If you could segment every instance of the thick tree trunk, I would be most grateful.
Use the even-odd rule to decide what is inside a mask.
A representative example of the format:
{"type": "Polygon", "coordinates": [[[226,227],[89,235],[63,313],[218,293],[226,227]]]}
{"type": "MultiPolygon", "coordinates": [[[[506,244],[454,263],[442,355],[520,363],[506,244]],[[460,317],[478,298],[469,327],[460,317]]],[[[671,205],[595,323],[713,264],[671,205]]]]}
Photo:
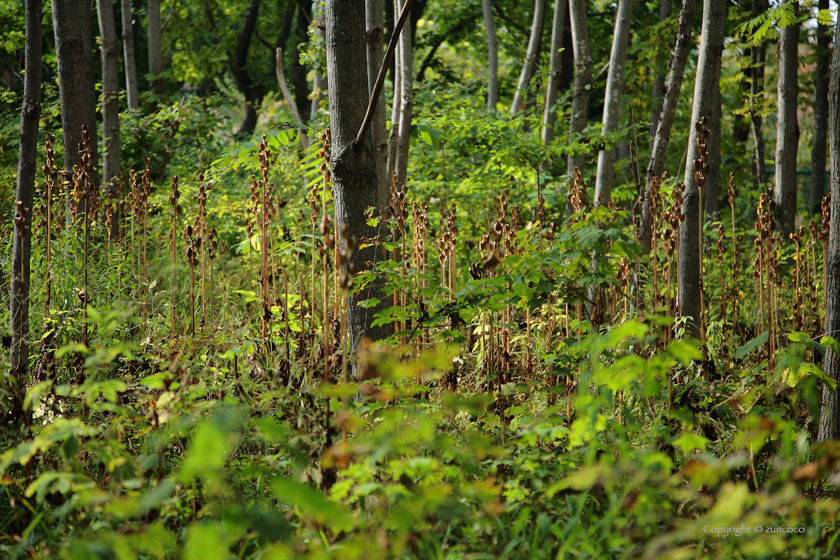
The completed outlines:
{"type": "Polygon", "coordinates": [[[113,0],[97,0],[97,7],[101,40],[102,68],[102,99],[104,163],[103,168],[103,185],[115,192],[113,181],[120,171],[120,160],[119,81],[119,46],[114,19],[113,0]]]}
{"type": "Polygon", "coordinates": [[[232,71],[238,88],[245,98],[245,112],[237,134],[249,135],[254,132],[257,122],[257,111],[264,94],[261,86],[253,82],[246,70],[247,58],[251,40],[257,22],[261,0],[250,0],[249,6],[246,12],[246,17],[240,32],[232,66],[232,71]]]}
{"type": "Polygon", "coordinates": [[[649,252],[651,247],[652,225],[650,192],[652,178],[661,176],[664,170],[664,164],[673,124],[689,51],[692,45],[691,35],[696,13],[696,0],[683,0],[678,25],[675,45],[672,57],[666,91],[654,140],[647,172],[645,195],[642,210],[642,239],[645,250],[649,252]]]}
{"type": "MultiPolygon", "coordinates": [[[[840,19],[838,19],[835,33],[830,75],[829,110],[828,122],[831,171],[830,183],[831,205],[830,233],[825,265],[825,303],[826,307],[825,334],[840,341],[840,39],[840,19]]],[[[822,394],[822,406],[818,439],[822,441],[840,439],[840,356],[829,349],[826,353],[824,364],[824,371],[838,383],[833,391],[824,384],[822,394]]]]}
{"type": "MultiPolygon", "coordinates": [[[[780,33],[779,58],[777,137],[776,146],[775,197],[779,217],[778,224],[783,239],[787,241],[790,233],[794,232],[797,200],[796,171],[799,130],[797,114],[798,96],[798,60],[799,24],[795,23],[781,29],[780,33]]],[[[797,1],[792,5],[798,17],[799,5],[797,1]]]]}
{"type": "Polygon", "coordinates": [[[488,44],[488,89],[487,106],[489,110],[494,111],[498,102],[499,91],[498,90],[498,44],[494,19],[492,11],[494,0],[482,0],[483,13],[488,44]]]}
{"type": "Polygon", "coordinates": [[[724,35],[726,12],[726,0],[707,0],[704,4],[700,48],[695,85],[693,107],[684,181],[685,187],[682,212],[686,216],[680,227],[679,252],[679,302],[682,317],[687,317],[686,335],[699,340],[701,333],[700,243],[700,207],[699,194],[693,162],[701,157],[697,144],[698,132],[694,125],[704,117],[715,118],[724,35]]]}
{"type": "MultiPolygon", "coordinates": [[[[410,33],[400,33],[398,46],[400,73],[400,88],[401,100],[399,118],[398,143],[395,168],[399,185],[405,184],[407,175],[408,160],[410,148],[410,136],[412,121],[413,99],[413,51],[410,33]]],[[[400,13],[405,0],[399,2],[400,9],[395,13],[400,13]]],[[[410,16],[406,23],[406,28],[411,21],[410,16]]]]}
{"type": "MultiPolygon", "coordinates": [[[[828,93],[829,85],[828,76],[830,59],[828,27],[819,23],[816,30],[816,65],[814,107],[814,135],[811,158],[811,170],[809,212],[813,215],[819,212],[821,201],[825,193],[826,150],[828,121],[828,93]]],[[[820,10],[829,10],[829,0],[819,0],[818,6],[820,10]]]]}
{"type": "Polygon", "coordinates": [[[548,85],[545,101],[542,136],[543,144],[548,145],[554,138],[554,127],[556,120],[556,104],[560,88],[562,75],[562,61],[561,50],[563,46],[566,8],[566,0],[555,0],[554,14],[553,18],[548,85]]]}
{"type": "Polygon", "coordinates": [[[529,90],[531,79],[535,72],[540,49],[544,22],[546,0],[535,0],[535,4],[534,13],[530,36],[525,58],[510,111],[513,115],[523,108],[529,90]]]}
{"type": "MultiPolygon", "coordinates": [[[[570,133],[574,136],[583,132],[587,124],[590,92],[592,77],[587,16],[587,0],[569,0],[570,22],[572,33],[575,73],[573,98],[570,119],[570,133]]],[[[571,154],[568,159],[567,169],[570,180],[573,176],[573,168],[577,167],[583,170],[584,154],[571,154]]]]}
{"type": "MultiPolygon", "coordinates": [[[[609,135],[618,129],[621,105],[621,96],[624,79],[624,69],[629,40],[630,29],[633,5],[633,0],[619,0],[614,31],[606,89],[603,118],[603,135],[609,135]]],[[[599,151],[594,205],[597,206],[610,203],[612,183],[614,175],[615,153],[613,148],[599,151]]]]}
{"type": "MultiPolygon", "coordinates": [[[[662,100],[664,96],[665,81],[666,77],[658,68],[654,77],[652,88],[651,107],[651,111],[649,129],[649,149],[652,150],[654,138],[658,127],[660,113],[662,106],[662,100]]],[[[671,0],[660,0],[659,13],[659,19],[661,23],[671,17],[672,9],[671,0]]]]}
{"type": "MultiPolygon", "coordinates": [[[[368,91],[372,93],[384,56],[384,9],[383,0],[366,0],[366,29],[367,51],[368,91]]],[[[386,109],[385,94],[383,89],[376,104],[371,129],[374,144],[377,176],[378,203],[377,208],[382,208],[388,205],[390,183],[387,176],[388,142],[386,123],[386,109]]]]}
{"type": "MultiPolygon", "coordinates": [[[[751,48],[752,71],[751,92],[751,130],[754,143],[755,170],[755,177],[757,184],[764,186],[767,182],[765,144],[763,136],[763,118],[758,111],[759,100],[764,98],[764,80],[766,56],[766,46],[764,42],[751,48]]],[[[767,10],[767,0],[752,0],[752,14],[753,18],[757,17],[767,10]]]]}
{"type": "MultiPolygon", "coordinates": [[[[326,78],[318,73],[317,69],[313,69],[313,84],[312,89],[313,93],[311,102],[310,119],[314,120],[317,115],[321,100],[325,96],[327,85],[326,78]]],[[[325,33],[323,29],[324,25],[323,3],[318,0],[313,1],[313,15],[316,21],[316,36],[323,37],[325,33]]]]}
{"type": "MultiPolygon", "coordinates": [[[[357,238],[364,236],[374,240],[378,234],[377,229],[367,225],[366,211],[368,207],[376,207],[378,201],[374,142],[369,134],[359,151],[354,150],[354,142],[365,115],[368,104],[365,35],[365,0],[326,0],[326,49],[328,76],[329,105],[331,120],[331,162],[337,222],[336,231],[346,224],[357,238]]],[[[382,281],[377,279],[367,285],[363,292],[350,298],[348,313],[348,327],[351,344],[354,349],[363,337],[377,340],[386,337],[389,329],[385,326],[371,327],[375,313],[385,306],[385,297],[381,296],[382,281]],[[382,302],[377,308],[367,309],[358,306],[358,301],[376,297],[382,302]]],[[[383,259],[381,249],[376,244],[354,251],[350,259],[358,271],[370,269],[368,263],[383,259]]],[[[338,238],[343,248],[344,242],[339,234],[338,238]]]]}
{"type": "MultiPolygon", "coordinates": [[[[148,31],[147,29],[148,41],[149,73],[157,75],[163,72],[162,35],[161,18],[161,8],[162,0],[148,0],[148,31]]],[[[153,94],[159,95],[163,90],[163,79],[154,79],[150,85],[150,89],[153,94]]]]}
{"type": "Polygon", "coordinates": [[[39,120],[41,111],[42,7],[40,0],[25,0],[25,67],[23,103],[21,113],[20,147],[15,200],[24,210],[25,216],[21,216],[19,209],[15,210],[11,280],[11,369],[16,379],[16,395],[12,413],[22,414],[29,355],[29,312],[31,231],[37,160],[37,147],[39,120]]]}
{"type": "MultiPolygon", "coordinates": [[[[79,156],[78,146],[82,143],[82,127],[86,124],[91,131],[97,130],[96,115],[95,66],[90,3],[80,0],[52,0],[53,21],[56,47],[64,148],[64,172],[66,181],[72,181],[72,167],[78,164],[79,156]]],[[[91,155],[94,162],[98,161],[97,140],[96,133],[90,136],[91,155]]],[[[71,197],[66,197],[67,225],[72,221],[71,205],[71,197]]],[[[98,187],[98,178],[95,174],[94,182],[98,187]]]]}
{"type": "Polygon", "coordinates": [[[123,43],[126,86],[128,109],[132,111],[139,109],[139,95],[137,77],[136,62],[133,27],[132,22],[132,11],[131,0],[121,0],[122,37],[123,43]]]}

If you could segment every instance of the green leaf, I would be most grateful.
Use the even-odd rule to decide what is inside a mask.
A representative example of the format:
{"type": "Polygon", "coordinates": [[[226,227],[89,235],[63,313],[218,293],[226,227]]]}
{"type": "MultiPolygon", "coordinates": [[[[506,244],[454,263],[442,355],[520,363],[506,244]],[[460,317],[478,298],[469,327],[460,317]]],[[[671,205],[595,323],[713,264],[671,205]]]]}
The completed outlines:
{"type": "Polygon", "coordinates": [[[288,478],[277,478],[272,483],[275,495],[280,500],[292,504],[304,515],[310,517],[320,524],[331,527],[335,532],[348,531],[352,529],[354,524],[354,518],[350,513],[325,497],[311,487],[288,478]]]}
{"type": "Polygon", "coordinates": [[[754,339],[736,350],[736,359],[741,360],[751,353],[757,348],[767,342],[769,335],[767,330],[754,339]]]}

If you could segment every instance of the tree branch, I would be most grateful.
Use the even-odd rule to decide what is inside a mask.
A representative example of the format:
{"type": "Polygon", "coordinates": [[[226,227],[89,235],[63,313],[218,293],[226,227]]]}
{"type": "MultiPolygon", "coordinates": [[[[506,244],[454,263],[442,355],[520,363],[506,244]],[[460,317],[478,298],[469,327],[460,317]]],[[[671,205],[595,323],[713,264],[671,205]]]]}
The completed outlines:
{"type": "Polygon", "coordinates": [[[354,151],[361,151],[366,136],[372,122],[374,110],[384,84],[385,75],[393,57],[398,38],[404,26],[414,0],[406,0],[399,18],[398,22],[393,31],[385,56],[380,67],[376,82],[370,96],[367,110],[362,124],[353,145],[354,151]]]}

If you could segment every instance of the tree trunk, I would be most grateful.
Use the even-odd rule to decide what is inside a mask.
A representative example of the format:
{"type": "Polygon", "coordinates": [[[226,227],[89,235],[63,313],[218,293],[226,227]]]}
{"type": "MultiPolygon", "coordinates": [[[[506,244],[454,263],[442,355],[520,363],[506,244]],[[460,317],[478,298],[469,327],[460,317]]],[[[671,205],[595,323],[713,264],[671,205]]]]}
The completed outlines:
{"type": "Polygon", "coordinates": [[[709,123],[710,137],[707,148],[709,155],[710,170],[705,179],[705,184],[703,197],[704,211],[706,218],[710,220],[716,219],[718,213],[720,172],[721,163],[720,142],[722,110],[720,96],[720,90],[719,85],[716,89],[716,94],[717,100],[715,104],[715,112],[709,123]]]}
{"type": "MultiPolygon", "coordinates": [[[[766,55],[766,45],[762,43],[751,47],[752,72],[751,93],[751,127],[754,144],[755,158],[755,177],[758,184],[764,186],[767,182],[765,147],[762,130],[763,124],[763,119],[755,106],[761,104],[756,101],[764,98],[764,79],[766,55]]],[[[753,19],[767,10],[767,0],[752,0],[752,13],[753,19]]]]}
{"type": "Polygon", "coordinates": [[[112,183],[120,171],[120,133],[119,110],[120,75],[119,70],[119,43],[117,37],[114,17],[113,0],[97,0],[97,8],[101,38],[102,82],[103,147],[104,151],[103,184],[108,189],[115,193],[115,188],[112,183]]]}
{"type": "MultiPolygon", "coordinates": [[[[326,78],[318,73],[317,68],[313,70],[314,79],[313,80],[310,119],[314,120],[317,115],[321,100],[324,96],[327,86],[326,78]]],[[[324,14],[322,4],[319,0],[313,1],[313,14],[316,20],[316,29],[315,34],[319,37],[324,37],[325,33],[323,29],[324,25],[324,14]]]]}
{"type": "Polygon", "coordinates": [[[249,135],[254,132],[257,122],[257,110],[264,94],[261,86],[253,83],[246,69],[247,60],[250,43],[257,22],[261,0],[250,0],[245,19],[239,35],[232,68],[232,72],[236,81],[238,88],[245,98],[245,110],[238,134],[243,135],[249,135]]]}
{"type": "MultiPolygon", "coordinates": [[[[587,124],[590,92],[592,77],[587,16],[587,0],[569,0],[570,22],[572,33],[575,73],[573,98],[570,119],[570,133],[574,136],[582,133],[587,124]]],[[[568,159],[568,178],[572,179],[574,166],[583,170],[584,154],[571,154],[568,159]]]]}
{"type": "Polygon", "coordinates": [[[132,111],[139,109],[139,95],[137,77],[133,27],[132,22],[132,11],[131,0],[121,0],[122,36],[123,40],[124,60],[128,109],[132,111]]]}
{"type": "Polygon", "coordinates": [[[494,111],[498,102],[499,91],[498,90],[498,44],[494,19],[492,11],[494,0],[482,0],[483,13],[488,44],[488,89],[487,106],[489,110],[494,111]]]}
{"type": "MultiPolygon", "coordinates": [[[[605,96],[603,119],[603,135],[608,135],[618,130],[621,104],[621,95],[624,79],[624,69],[629,40],[630,29],[633,5],[633,0],[619,0],[614,31],[605,96]]],[[[612,183],[614,174],[615,154],[614,149],[604,149],[599,151],[594,205],[608,204],[610,200],[612,183]]]]}
{"type": "MultiPolygon", "coordinates": [[[[799,131],[797,115],[798,95],[798,62],[799,22],[780,29],[779,58],[777,137],[776,146],[775,197],[779,216],[778,225],[783,239],[787,241],[795,226],[797,195],[796,170],[799,131]]],[[[795,15],[799,14],[799,5],[797,1],[793,4],[795,15]]]]}
{"type": "Polygon", "coordinates": [[[566,0],[555,0],[554,14],[553,18],[548,86],[545,101],[542,136],[543,144],[547,145],[554,139],[554,125],[556,121],[556,106],[562,74],[562,62],[561,51],[563,44],[566,8],[566,0]]]}
{"type": "MultiPolygon", "coordinates": [[[[828,122],[828,91],[829,87],[828,76],[830,59],[828,27],[819,23],[816,30],[816,64],[814,110],[814,136],[812,149],[809,212],[813,215],[819,213],[821,201],[825,193],[826,150],[828,122]]],[[[819,10],[829,10],[829,0],[819,0],[819,10]]]]}
{"type": "MultiPolygon", "coordinates": [[[[665,79],[665,75],[657,68],[652,87],[651,108],[651,112],[649,130],[649,149],[652,150],[654,138],[658,126],[663,96],[664,98],[665,79]]],[[[659,17],[660,23],[665,21],[671,16],[672,10],[671,0],[660,0],[659,13],[659,17]]]]}
{"type": "MultiPolygon", "coordinates": [[[[399,118],[398,143],[396,162],[397,181],[400,186],[406,183],[408,161],[410,146],[410,136],[412,121],[413,99],[413,52],[410,33],[401,33],[397,47],[399,54],[401,100],[399,118]]],[[[394,13],[400,13],[406,0],[400,0],[399,5],[400,9],[394,13]]],[[[411,19],[410,15],[405,25],[409,26],[411,19]]]]}
{"type": "Polygon", "coordinates": [[[294,95],[299,114],[306,114],[306,110],[311,107],[309,85],[307,77],[308,69],[305,65],[301,63],[298,48],[299,43],[307,43],[308,39],[308,28],[311,17],[311,5],[305,0],[298,1],[298,10],[295,33],[294,32],[295,41],[293,44],[293,63],[291,69],[291,79],[294,90],[294,95]]]}
{"type": "MultiPolygon", "coordinates": [[[[96,112],[97,98],[95,88],[95,64],[90,3],[80,0],[52,0],[52,9],[57,58],[57,64],[64,147],[64,172],[66,181],[72,181],[72,170],[79,160],[79,146],[82,142],[82,127],[86,124],[91,131],[97,131],[96,112]]],[[[97,141],[96,133],[90,135],[91,157],[94,162],[98,162],[97,141]]],[[[71,197],[66,197],[66,214],[68,227],[72,219],[71,197]]],[[[94,175],[94,182],[98,187],[98,177],[94,175]]]]}
{"type": "MultiPolygon", "coordinates": [[[[149,73],[157,76],[163,72],[162,35],[161,18],[161,8],[162,0],[148,0],[148,41],[149,73]]],[[[150,91],[157,96],[163,92],[163,80],[158,78],[153,80],[150,85],[150,91]]]]}
{"type": "Polygon", "coordinates": [[[671,132],[674,120],[689,51],[692,46],[691,34],[696,14],[696,0],[683,0],[679,20],[675,45],[671,61],[667,87],[654,140],[647,172],[645,195],[642,210],[642,242],[646,252],[650,251],[651,245],[652,227],[651,204],[651,182],[654,177],[660,177],[664,170],[664,164],[671,132]]]}
{"type": "MultiPolygon", "coordinates": [[[[391,126],[389,134],[389,139],[386,180],[388,185],[391,186],[392,178],[397,168],[397,158],[399,139],[399,121],[402,95],[401,94],[401,66],[399,62],[399,51],[397,51],[396,56],[393,57],[394,63],[392,71],[393,94],[392,103],[391,126]]],[[[401,0],[393,0],[394,22],[394,26],[399,16],[401,5],[401,0]]],[[[399,49],[399,43],[396,48],[399,49]]]]}
{"type": "Polygon", "coordinates": [[[679,295],[680,315],[687,318],[686,335],[700,340],[701,324],[700,243],[700,208],[699,194],[693,162],[701,157],[697,144],[698,130],[694,125],[704,117],[714,118],[723,49],[726,12],[726,0],[707,0],[703,5],[703,14],[701,38],[693,105],[684,181],[685,187],[682,212],[686,216],[680,227],[679,252],[679,295]]]}
{"type": "MultiPolygon", "coordinates": [[[[329,107],[331,119],[331,162],[337,223],[336,232],[345,224],[358,239],[364,236],[374,240],[378,234],[377,228],[368,226],[365,212],[368,207],[376,207],[378,201],[374,142],[369,134],[358,152],[353,147],[356,135],[364,119],[368,103],[365,36],[365,0],[326,0],[326,49],[328,76],[329,107]]],[[[350,298],[347,316],[351,347],[355,348],[363,337],[378,340],[388,335],[387,326],[372,327],[374,314],[385,305],[386,298],[381,295],[382,279],[370,282],[362,293],[350,298]],[[358,301],[376,297],[382,302],[376,308],[366,309],[358,306],[358,301]]],[[[381,249],[374,245],[354,251],[350,259],[358,271],[370,269],[368,263],[382,259],[381,249]]],[[[343,248],[344,242],[339,234],[338,239],[343,248]]]]}
{"type": "MultiPolygon", "coordinates": [[[[366,0],[366,28],[367,52],[368,91],[372,93],[384,56],[384,9],[383,0],[366,0]]],[[[378,192],[378,209],[388,205],[390,183],[387,175],[388,141],[386,125],[386,107],[384,89],[383,89],[376,104],[371,129],[375,152],[378,192]]]]}
{"type": "Polygon", "coordinates": [[[545,8],[546,0],[535,0],[535,4],[534,13],[530,36],[525,58],[510,112],[513,115],[523,108],[530,84],[531,79],[536,70],[537,61],[539,54],[545,16],[545,8]]]}
{"type": "MultiPolygon", "coordinates": [[[[840,17],[836,25],[830,75],[829,108],[829,139],[831,170],[830,182],[831,204],[830,232],[825,265],[826,284],[825,289],[825,334],[840,341],[840,39],[840,17]]],[[[833,440],[840,438],[840,356],[830,349],[826,352],[824,367],[826,373],[838,382],[834,390],[825,385],[823,386],[820,425],[818,437],[819,441],[833,440]]]]}
{"type": "Polygon", "coordinates": [[[15,395],[12,413],[22,415],[29,356],[29,303],[30,281],[31,231],[37,160],[37,146],[39,122],[41,109],[42,13],[42,3],[38,0],[25,0],[25,67],[23,103],[21,113],[20,147],[15,200],[24,210],[25,217],[16,209],[13,242],[10,303],[11,327],[11,370],[16,379],[15,395]]]}

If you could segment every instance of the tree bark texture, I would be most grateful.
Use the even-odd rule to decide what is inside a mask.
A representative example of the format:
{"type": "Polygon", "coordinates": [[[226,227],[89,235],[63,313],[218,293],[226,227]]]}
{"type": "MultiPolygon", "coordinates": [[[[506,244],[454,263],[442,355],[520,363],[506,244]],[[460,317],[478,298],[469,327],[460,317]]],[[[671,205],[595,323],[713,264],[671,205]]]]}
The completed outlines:
{"type": "Polygon", "coordinates": [[[545,100],[545,106],[543,120],[542,140],[544,145],[550,144],[554,136],[554,127],[556,120],[556,105],[562,77],[562,61],[561,50],[563,46],[566,8],[566,0],[555,0],[552,30],[548,85],[545,100]]]}
{"type": "MultiPolygon", "coordinates": [[[[795,23],[780,30],[779,56],[778,99],[775,184],[775,196],[778,212],[778,225],[783,239],[787,241],[790,233],[794,231],[796,214],[797,192],[796,174],[798,142],[799,137],[797,112],[798,98],[798,62],[799,24],[795,23]]],[[[799,12],[798,1],[792,5],[797,16],[799,12]]]]}
{"type": "Polygon", "coordinates": [[[97,8],[101,38],[102,80],[102,101],[103,129],[102,134],[104,155],[103,176],[103,185],[115,193],[115,188],[112,183],[120,171],[120,137],[119,104],[120,80],[119,48],[114,17],[113,0],[97,0],[97,8]]]}
{"type": "MultiPolygon", "coordinates": [[[[148,42],[149,72],[155,76],[163,72],[162,31],[161,16],[161,8],[162,0],[148,0],[148,30],[147,30],[148,42]]],[[[162,93],[163,89],[163,79],[154,79],[150,85],[150,89],[153,94],[158,95],[162,93]]]]}
{"type": "MultiPolygon", "coordinates": [[[[830,59],[829,42],[829,36],[827,26],[818,24],[816,31],[816,68],[814,102],[814,135],[811,156],[811,169],[809,207],[809,212],[813,215],[819,213],[821,201],[825,193],[826,152],[828,121],[828,95],[829,83],[828,76],[830,59]]],[[[829,0],[819,0],[819,10],[829,10],[829,0]]]]}
{"type": "Polygon", "coordinates": [[[703,5],[702,29],[692,114],[684,181],[685,185],[682,211],[686,216],[680,227],[679,252],[679,295],[680,315],[687,318],[686,335],[700,340],[701,317],[700,253],[700,205],[698,185],[695,179],[694,161],[701,156],[697,144],[698,133],[694,124],[704,117],[714,118],[718,99],[719,80],[723,48],[726,11],[726,0],[707,0],[703,5]]]}
{"type": "MultiPolygon", "coordinates": [[[[356,135],[364,119],[368,103],[365,34],[365,0],[326,0],[326,50],[328,74],[329,107],[331,120],[331,162],[337,223],[336,232],[345,224],[358,239],[363,236],[373,239],[378,235],[377,229],[367,225],[366,211],[368,207],[376,207],[378,202],[376,175],[375,149],[372,136],[368,135],[359,152],[353,149],[356,135]]],[[[354,349],[363,337],[378,340],[388,335],[387,326],[371,327],[374,313],[385,306],[385,298],[381,296],[382,280],[378,279],[367,285],[360,295],[349,298],[348,327],[351,344],[354,349]],[[358,306],[358,301],[374,297],[383,301],[377,308],[367,309],[358,306]]],[[[376,262],[383,258],[382,248],[375,244],[364,249],[356,250],[350,258],[359,271],[370,269],[366,261],[376,262]]],[[[338,239],[343,248],[344,242],[339,234],[338,239]]]]}
{"type": "MultiPolygon", "coordinates": [[[[657,69],[653,82],[652,89],[650,122],[649,129],[649,142],[651,150],[658,125],[664,92],[666,77],[664,73],[657,69]]],[[[660,24],[671,17],[672,9],[671,0],[660,0],[659,13],[660,24]]]]}
{"type": "MultiPolygon", "coordinates": [[[[64,147],[64,166],[65,180],[71,181],[73,166],[78,164],[79,156],[79,146],[82,142],[82,127],[86,124],[91,131],[97,130],[96,116],[95,65],[90,4],[82,0],[52,0],[53,21],[57,56],[57,64],[64,147]]],[[[90,134],[91,155],[94,162],[98,161],[97,140],[96,134],[90,134]]],[[[70,197],[66,197],[67,222],[68,227],[72,218],[70,197]]],[[[94,183],[98,186],[98,178],[95,174],[94,183]]]]}
{"type": "Polygon", "coordinates": [[[488,89],[487,106],[489,110],[494,111],[498,102],[499,93],[498,88],[498,40],[497,40],[495,23],[492,11],[494,0],[482,0],[482,7],[488,46],[488,89]]]}
{"type": "Polygon", "coordinates": [[[251,41],[258,18],[261,0],[250,0],[243,25],[240,31],[233,62],[232,71],[238,88],[245,98],[245,110],[238,134],[250,135],[254,132],[257,122],[257,110],[264,94],[261,86],[253,82],[246,69],[247,59],[251,41]]]}
{"type": "Polygon", "coordinates": [[[535,4],[533,20],[527,49],[525,58],[518,82],[511,108],[510,113],[514,114],[523,108],[527,94],[529,90],[531,79],[535,72],[540,49],[544,22],[546,0],[535,0],[535,4]]]}
{"type": "MultiPolygon", "coordinates": [[[[764,96],[764,80],[766,56],[766,44],[762,43],[751,47],[752,72],[751,93],[751,130],[754,142],[755,174],[756,182],[760,185],[765,185],[767,181],[765,146],[763,135],[763,118],[758,111],[764,96]]],[[[752,13],[753,19],[767,10],[767,0],[752,0],[752,13]]]]}
{"type": "MultiPolygon", "coordinates": [[[[619,0],[614,31],[605,96],[603,119],[603,135],[609,135],[618,129],[621,105],[621,96],[624,79],[624,69],[628,47],[633,5],[633,0],[619,0]]],[[[614,174],[615,152],[612,148],[599,151],[594,205],[609,204],[614,174]]]]}
{"type": "MultiPolygon", "coordinates": [[[[395,168],[399,185],[404,185],[406,181],[410,144],[410,136],[412,121],[413,99],[413,51],[410,33],[402,32],[399,37],[398,52],[400,71],[400,102],[398,144],[395,168]]],[[[405,0],[400,0],[399,9],[394,13],[400,13],[405,0]]],[[[411,21],[410,16],[405,25],[408,27],[411,21]]]]}
{"type": "Polygon", "coordinates": [[[16,210],[13,243],[10,302],[12,339],[11,346],[11,370],[15,376],[17,385],[14,412],[22,413],[29,356],[29,312],[31,231],[37,160],[37,148],[39,121],[41,109],[42,13],[42,3],[38,0],[25,0],[25,67],[23,103],[21,113],[20,147],[15,201],[25,208],[25,220],[16,210]]]}
{"type": "MultiPolygon", "coordinates": [[[[384,9],[383,0],[366,0],[365,8],[366,14],[367,70],[369,96],[373,90],[384,56],[384,9]]],[[[371,129],[375,152],[377,179],[377,209],[387,206],[390,193],[389,189],[390,183],[387,175],[388,141],[386,125],[386,107],[384,89],[383,89],[376,104],[371,129]]]]}
{"type": "Polygon", "coordinates": [[[662,175],[669,142],[689,52],[692,46],[692,30],[696,14],[696,0],[683,0],[679,20],[665,96],[663,100],[648,167],[644,200],[642,210],[642,240],[645,251],[649,252],[651,247],[652,225],[650,192],[652,179],[662,175]]]}
{"type": "MultiPolygon", "coordinates": [[[[589,105],[590,89],[592,81],[592,76],[587,15],[587,0],[569,0],[570,22],[572,33],[575,72],[573,98],[570,119],[570,133],[574,136],[583,132],[587,125],[589,105]]],[[[567,169],[570,180],[573,176],[573,168],[577,167],[583,170],[584,154],[579,153],[570,155],[568,160],[567,169]]]]}
{"type": "Polygon", "coordinates": [[[131,0],[121,0],[122,37],[123,43],[125,75],[126,79],[126,94],[129,110],[132,111],[139,109],[139,96],[136,65],[136,59],[134,41],[134,34],[132,22],[132,9],[131,0]]]}

